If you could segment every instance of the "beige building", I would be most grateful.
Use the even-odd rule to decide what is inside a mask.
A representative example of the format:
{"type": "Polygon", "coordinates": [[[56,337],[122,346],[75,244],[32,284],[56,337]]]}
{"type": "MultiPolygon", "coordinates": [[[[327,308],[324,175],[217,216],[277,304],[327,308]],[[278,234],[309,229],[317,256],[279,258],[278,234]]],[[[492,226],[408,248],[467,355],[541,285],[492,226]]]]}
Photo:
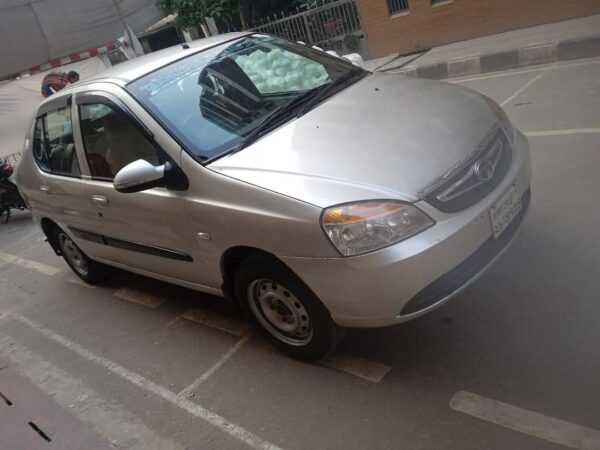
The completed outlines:
{"type": "Polygon", "coordinates": [[[600,0],[358,0],[363,22],[363,26],[367,34],[372,57],[380,57],[394,52],[406,53],[425,48],[501,32],[588,15],[600,14],[600,0]]]}

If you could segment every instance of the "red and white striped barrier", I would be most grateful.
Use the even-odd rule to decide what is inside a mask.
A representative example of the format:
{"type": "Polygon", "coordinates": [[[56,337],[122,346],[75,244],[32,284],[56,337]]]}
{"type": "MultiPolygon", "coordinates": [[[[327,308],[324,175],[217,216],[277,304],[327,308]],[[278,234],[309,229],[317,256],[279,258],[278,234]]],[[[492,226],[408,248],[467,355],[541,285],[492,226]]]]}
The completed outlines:
{"type": "Polygon", "coordinates": [[[29,69],[28,74],[34,74],[75,62],[87,59],[91,57],[97,56],[102,53],[107,53],[116,50],[118,47],[117,43],[113,42],[105,46],[78,53],[72,54],[66,57],[54,59],[44,64],[35,66],[29,69]]]}

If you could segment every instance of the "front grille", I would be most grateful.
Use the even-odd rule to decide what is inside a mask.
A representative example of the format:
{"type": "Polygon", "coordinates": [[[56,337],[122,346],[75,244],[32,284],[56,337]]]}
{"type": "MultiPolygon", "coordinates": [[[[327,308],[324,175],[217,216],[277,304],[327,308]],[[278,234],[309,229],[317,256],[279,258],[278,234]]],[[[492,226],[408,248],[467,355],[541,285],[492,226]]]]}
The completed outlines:
{"type": "Polygon", "coordinates": [[[403,308],[400,314],[405,315],[413,314],[429,307],[445,299],[449,296],[457,292],[467,284],[492,262],[497,255],[508,245],[521,225],[530,204],[531,192],[529,188],[524,193],[521,200],[522,204],[521,210],[511,223],[497,239],[491,237],[463,262],[431,283],[414,296],[403,308]]]}
{"type": "Polygon", "coordinates": [[[491,192],[500,183],[507,173],[510,167],[512,159],[512,148],[505,134],[502,129],[493,129],[475,149],[472,157],[462,164],[450,171],[429,189],[424,200],[442,212],[451,213],[462,210],[474,204],[491,192]]]}

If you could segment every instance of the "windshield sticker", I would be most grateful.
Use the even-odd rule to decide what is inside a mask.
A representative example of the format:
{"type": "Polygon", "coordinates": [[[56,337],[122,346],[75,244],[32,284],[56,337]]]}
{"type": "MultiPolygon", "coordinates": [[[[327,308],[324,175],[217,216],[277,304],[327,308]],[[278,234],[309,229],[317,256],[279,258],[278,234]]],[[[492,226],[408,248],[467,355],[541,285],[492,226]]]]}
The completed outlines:
{"type": "MultiPolygon", "coordinates": [[[[169,67],[169,69],[164,71],[157,75],[151,78],[144,84],[139,87],[140,90],[146,92],[149,97],[151,97],[155,95],[165,88],[197,72],[206,65],[204,62],[198,61],[198,58],[190,58],[190,61],[185,61],[169,67]]],[[[204,54],[202,59],[204,59],[204,54]]]]}

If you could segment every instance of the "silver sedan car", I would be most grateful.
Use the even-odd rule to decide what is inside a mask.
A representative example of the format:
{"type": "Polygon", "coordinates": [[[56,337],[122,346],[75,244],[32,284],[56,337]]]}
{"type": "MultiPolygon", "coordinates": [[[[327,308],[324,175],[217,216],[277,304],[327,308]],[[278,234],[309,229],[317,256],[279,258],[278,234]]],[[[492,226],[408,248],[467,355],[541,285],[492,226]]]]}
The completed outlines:
{"type": "Polygon", "coordinates": [[[502,109],[489,98],[467,89],[444,83],[365,71],[343,59],[267,34],[238,33],[218,36],[175,47],[128,61],[54,95],[42,103],[30,128],[18,173],[19,188],[57,255],[62,255],[76,274],[90,284],[102,280],[112,266],[205,292],[232,298],[272,343],[295,357],[310,358],[324,356],[338,345],[344,327],[384,327],[420,316],[452,298],[485,271],[510,244],[522,222],[530,201],[530,163],[527,139],[513,127],[502,109]]]}

